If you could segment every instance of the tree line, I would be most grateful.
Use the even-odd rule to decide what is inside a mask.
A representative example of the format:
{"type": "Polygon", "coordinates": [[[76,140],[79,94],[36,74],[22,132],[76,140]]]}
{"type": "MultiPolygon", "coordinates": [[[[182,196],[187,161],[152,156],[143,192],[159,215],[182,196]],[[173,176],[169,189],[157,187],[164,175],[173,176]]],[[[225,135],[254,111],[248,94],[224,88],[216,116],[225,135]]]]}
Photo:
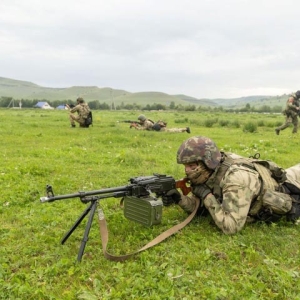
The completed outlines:
{"type": "MultiPolygon", "coordinates": [[[[215,107],[206,106],[186,105],[181,105],[183,104],[176,105],[175,102],[171,102],[170,105],[166,105],[157,103],[143,105],[134,103],[132,104],[126,104],[122,102],[120,105],[108,104],[104,102],[100,102],[99,100],[93,100],[88,102],[89,106],[92,110],[159,110],[166,110],[189,111],[201,111],[214,112],[212,111],[221,112],[243,112],[248,113],[252,112],[265,113],[281,113],[283,109],[281,106],[273,106],[273,107],[266,105],[256,108],[248,103],[244,107],[240,108],[232,108],[228,109],[221,106],[215,107]]],[[[50,106],[55,108],[60,105],[65,104],[76,104],[71,100],[54,100],[52,101],[44,99],[35,100],[23,99],[14,99],[11,97],[0,97],[0,107],[5,108],[12,107],[29,108],[33,108],[39,102],[47,102],[50,106]]]]}

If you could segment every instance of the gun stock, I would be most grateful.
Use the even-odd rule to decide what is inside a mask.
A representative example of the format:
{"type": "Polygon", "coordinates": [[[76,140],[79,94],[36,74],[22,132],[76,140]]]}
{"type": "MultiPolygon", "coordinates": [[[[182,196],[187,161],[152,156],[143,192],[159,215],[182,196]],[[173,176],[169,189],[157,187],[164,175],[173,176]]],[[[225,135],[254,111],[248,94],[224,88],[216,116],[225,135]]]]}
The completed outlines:
{"type": "Polygon", "coordinates": [[[177,180],[175,184],[176,184],[176,188],[181,190],[183,195],[187,195],[188,194],[191,192],[191,187],[189,186],[187,186],[188,179],[186,178],[182,178],[184,179],[177,180]]]}

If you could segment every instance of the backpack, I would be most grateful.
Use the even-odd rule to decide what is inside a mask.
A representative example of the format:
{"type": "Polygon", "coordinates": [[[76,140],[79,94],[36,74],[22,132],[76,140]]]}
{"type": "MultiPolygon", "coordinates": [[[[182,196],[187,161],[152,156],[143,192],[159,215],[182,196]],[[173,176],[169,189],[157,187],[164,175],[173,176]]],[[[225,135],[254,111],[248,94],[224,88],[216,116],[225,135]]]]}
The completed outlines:
{"type": "Polygon", "coordinates": [[[93,121],[92,112],[90,111],[89,110],[87,118],[85,120],[85,126],[88,127],[91,125],[92,125],[93,121]]]}
{"type": "Polygon", "coordinates": [[[162,130],[160,129],[167,126],[167,123],[161,120],[157,121],[152,127],[152,130],[158,131],[162,130]]]}
{"type": "Polygon", "coordinates": [[[85,103],[83,104],[81,104],[81,114],[84,119],[88,118],[90,111],[90,110],[89,106],[85,103]]]}
{"type": "Polygon", "coordinates": [[[222,193],[220,183],[223,177],[231,165],[242,165],[248,167],[257,171],[260,175],[265,186],[274,188],[280,184],[281,184],[287,179],[286,175],[286,171],[280,167],[275,163],[271,161],[258,159],[259,157],[257,154],[253,157],[246,158],[244,157],[233,157],[232,153],[228,152],[221,152],[222,156],[222,162],[215,175],[208,179],[207,184],[208,185],[213,187],[214,192],[218,197],[222,197],[222,193]]]}

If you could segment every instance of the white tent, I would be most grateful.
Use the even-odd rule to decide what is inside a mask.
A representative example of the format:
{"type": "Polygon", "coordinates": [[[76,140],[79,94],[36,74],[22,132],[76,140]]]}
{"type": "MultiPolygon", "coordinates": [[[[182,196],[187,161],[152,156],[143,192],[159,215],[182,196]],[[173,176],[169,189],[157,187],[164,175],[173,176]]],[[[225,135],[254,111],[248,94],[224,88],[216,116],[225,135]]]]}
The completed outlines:
{"type": "Polygon", "coordinates": [[[50,106],[47,102],[38,102],[35,106],[34,104],[34,108],[49,109],[54,109],[54,108],[50,106]]]}

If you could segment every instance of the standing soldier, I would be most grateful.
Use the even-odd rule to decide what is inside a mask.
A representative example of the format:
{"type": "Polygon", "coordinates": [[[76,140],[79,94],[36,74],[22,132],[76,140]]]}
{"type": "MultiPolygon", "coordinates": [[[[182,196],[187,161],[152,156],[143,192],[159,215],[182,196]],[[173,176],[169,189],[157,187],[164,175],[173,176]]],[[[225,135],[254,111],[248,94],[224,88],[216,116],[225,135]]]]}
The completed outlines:
{"type": "Polygon", "coordinates": [[[297,133],[298,125],[299,106],[300,90],[297,91],[297,92],[291,95],[288,99],[286,103],[286,108],[283,113],[286,117],[285,123],[275,129],[276,134],[279,135],[280,131],[285,129],[291,125],[292,123],[293,125],[293,129],[292,133],[297,133]]]}

